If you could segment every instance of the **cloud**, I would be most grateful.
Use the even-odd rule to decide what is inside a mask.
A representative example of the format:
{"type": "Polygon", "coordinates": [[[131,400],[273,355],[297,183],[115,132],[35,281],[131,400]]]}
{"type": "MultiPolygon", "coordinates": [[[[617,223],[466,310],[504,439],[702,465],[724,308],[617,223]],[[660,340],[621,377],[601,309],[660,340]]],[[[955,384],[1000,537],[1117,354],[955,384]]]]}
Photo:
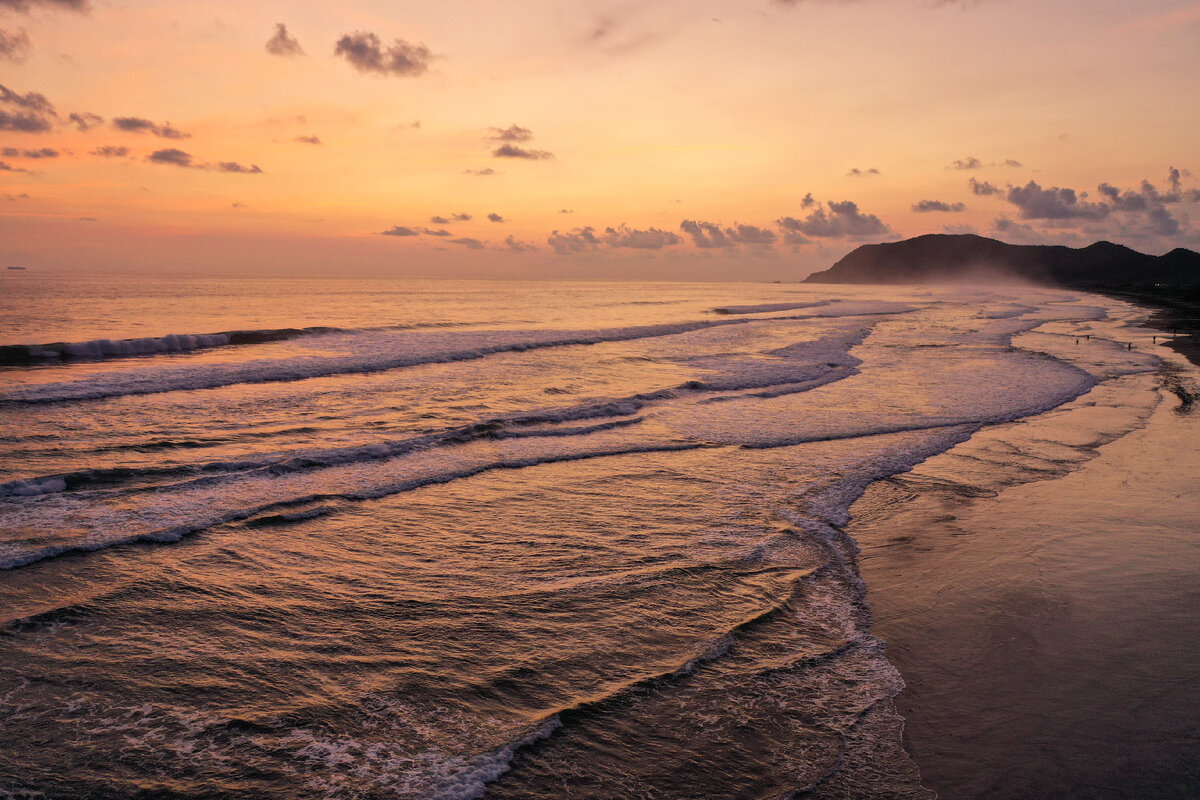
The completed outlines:
{"type": "Polygon", "coordinates": [[[129,153],[129,148],[121,146],[100,146],[90,152],[94,155],[107,158],[120,157],[126,157],[129,153]]]}
{"type": "Polygon", "coordinates": [[[872,167],[866,170],[862,170],[858,168],[852,168],[846,175],[850,177],[861,177],[876,176],[881,174],[877,168],[872,167]]]}
{"type": "Polygon", "coordinates": [[[458,212],[451,215],[451,221],[468,221],[472,220],[472,215],[467,213],[462,212],[458,212]]]}
{"type": "Polygon", "coordinates": [[[58,150],[46,147],[38,149],[21,149],[10,147],[0,148],[0,155],[12,158],[28,158],[32,159],[53,158],[57,158],[60,154],[58,150]]]}
{"type": "Polygon", "coordinates": [[[90,9],[90,3],[86,0],[0,0],[0,9],[7,9],[27,13],[33,8],[62,9],[85,13],[90,9]]]}
{"type": "Polygon", "coordinates": [[[477,250],[485,249],[484,243],[477,239],[469,237],[464,237],[460,238],[447,240],[451,243],[462,245],[470,249],[477,250]]]}
{"type": "Polygon", "coordinates": [[[14,167],[6,162],[0,161],[0,171],[9,172],[31,173],[30,170],[19,167],[14,167]]]}
{"type": "Polygon", "coordinates": [[[948,224],[942,226],[942,230],[948,234],[960,235],[967,234],[978,234],[978,230],[973,226],[966,224],[948,224]]]}
{"type": "Polygon", "coordinates": [[[533,244],[516,240],[514,236],[510,235],[503,240],[503,248],[515,252],[537,251],[539,248],[533,244]]]}
{"type": "Polygon", "coordinates": [[[517,158],[533,160],[544,160],[554,158],[554,154],[548,151],[534,150],[529,150],[510,144],[504,144],[493,151],[492,156],[500,158],[517,158]]]}
{"type": "Polygon", "coordinates": [[[735,246],[739,244],[771,245],[778,239],[777,235],[769,229],[737,223],[733,226],[722,229],[719,225],[704,221],[682,220],[679,228],[686,233],[696,247],[703,249],[715,249],[735,246]]]}
{"type": "Polygon", "coordinates": [[[92,217],[88,217],[79,217],[79,221],[97,222],[99,218],[92,217]]]}
{"type": "Polygon", "coordinates": [[[4,85],[0,85],[0,103],[39,113],[43,113],[53,116],[57,116],[53,104],[42,94],[35,92],[29,92],[21,94],[10,89],[4,85]]]}
{"type": "Polygon", "coordinates": [[[395,236],[402,237],[415,236],[419,235],[418,232],[410,228],[397,225],[387,230],[381,232],[381,235],[388,236],[395,236]]]}
{"type": "Polygon", "coordinates": [[[596,237],[594,228],[588,227],[576,228],[561,234],[555,229],[548,238],[547,243],[560,255],[595,250],[601,246],[601,241],[596,237]]]}
{"type": "Polygon", "coordinates": [[[862,213],[853,201],[830,202],[825,206],[820,206],[803,219],[785,217],[775,221],[784,231],[800,233],[806,236],[825,238],[867,238],[891,234],[892,230],[876,216],[862,213]]]}
{"type": "Polygon", "coordinates": [[[977,157],[968,157],[965,159],[955,159],[946,169],[965,170],[976,170],[982,168],[982,163],[977,157]]]}
{"type": "Polygon", "coordinates": [[[804,198],[802,198],[801,203],[801,208],[809,208],[815,205],[816,202],[811,192],[806,194],[804,198]]]}
{"type": "Polygon", "coordinates": [[[219,162],[216,167],[217,171],[231,173],[256,174],[260,174],[264,171],[258,165],[254,164],[247,166],[234,162],[219,162]]]}
{"type": "Polygon", "coordinates": [[[487,138],[492,140],[510,142],[525,142],[533,139],[533,132],[529,129],[520,127],[514,123],[509,128],[505,129],[494,127],[488,129],[490,132],[487,138]]]}
{"type": "Polygon", "coordinates": [[[1022,163],[1016,160],[1012,159],[1006,159],[999,165],[1001,166],[1015,168],[1019,168],[1024,167],[1022,163]]]}
{"type": "Polygon", "coordinates": [[[488,220],[494,223],[503,223],[507,221],[499,214],[493,212],[488,214],[487,217],[488,220]]]}
{"type": "Polygon", "coordinates": [[[425,227],[422,232],[427,235],[438,237],[448,237],[452,235],[449,231],[442,229],[433,230],[425,227]]]}
{"type": "Polygon", "coordinates": [[[562,214],[573,214],[575,210],[571,209],[564,208],[560,209],[559,209],[557,213],[562,214]]]}
{"type": "Polygon", "coordinates": [[[449,219],[444,217],[435,215],[430,218],[430,223],[435,224],[447,224],[451,221],[449,219]]]}
{"type": "Polygon", "coordinates": [[[974,195],[981,196],[1001,195],[1004,194],[1004,190],[986,181],[981,182],[973,177],[969,179],[969,185],[974,195]]]}
{"type": "Polygon", "coordinates": [[[616,228],[610,227],[605,229],[603,240],[609,247],[619,247],[637,249],[657,249],[681,243],[682,239],[675,233],[651,227],[645,230],[632,229],[623,224],[616,228]]]}
{"type": "Polygon", "coordinates": [[[17,132],[34,133],[49,131],[53,124],[45,117],[29,112],[11,112],[0,109],[0,130],[17,132]]]}
{"type": "Polygon", "coordinates": [[[1178,221],[1174,219],[1170,213],[1165,207],[1160,205],[1149,210],[1146,215],[1152,232],[1158,235],[1167,236],[1171,236],[1179,233],[1180,229],[1180,225],[1178,221]]]}
{"type": "Polygon", "coordinates": [[[1022,219],[1082,219],[1099,220],[1107,216],[1112,209],[1109,205],[1080,201],[1073,189],[1053,187],[1045,189],[1032,180],[1025,187],[1009,186],[1006,199],[1018,208],[1022,219]]]}
{"type": "Polygon", "coordinates": [[[150,133],[161,138],[176,139],[190,138],[190,134],[180,131],[172,126],[169,122],[159,125],[148,119],[133,117],[117,117],[112,119],[111,124],[113,128],[127,132],[138,133],[150,133]]]}
{"type": "Polygon", "coordinates": [[[30,198],[27,193],[22,193],[15,195],[11,194],[7,194],[3,195],[4,199],[11,201],[17,201],[30,198]]]}
{"type": "Polygon", "coordinates": [[[733,227],[725,228],[725,233],[732,241],[745,244],[773,244],[777,238],[776,234],[771,230],[750,225],[735,223],[733,227]]]}
{"type": "Polygon", "coordinates": [[[157,150],[147,157],[147,160],[155,163],[168,164],[183,167],[190,167],[197,166],[193,163],[191,155],[181,150],[174,148],[167,148],[165,149],[157,150]]]}
{"type": "Polygon", "coordinates": [[[77,130],[81,132],[85,132],[104,124],[104,118],[99,115],[89,112],[75,112],[70,114],[68,118],[69,122],[75,125],[77,130]]]}
{"type": "Polygon", "coordinates": [[[962,202],[948,203],[937,200],[923,200],[912,205],[912,210],[916,212],[961,212],[965,210],[965,206],[962,202]]]}
{"type": "Polygon", "coordinates": [[[415,45],[396,38],[392,45],[385,48],[376,34],[368,32],[356,32],[344,35],[337,41],[334,54],[343,57],[359,72],[414,77],[424,74],[434,57],[425,45],[415,45]]]}
{"type": "Polygon", "coordinates": [[[293,142],[302,143],[313,145],[321,145],[322,143],[318,136],[298,136],[293,138],[293,142]]]}
{"type": "Polygon", "coordinates": [[[702,221],[682,220],[679,227],[689,236],[696,247],[703,249],[714,249],[732,246],[732,243],[717,224],[702,221]]]}
{"type": "Polygon", "coordinates": [[[0,29],[0,58],[6,59],[14,63],[21,63],[26,60],[31,48],[31,42],[26,31],[22,29],[12,32],[0,29]]]}
{"type": "Polygon", "coordinates": [[[464,171],[464,173],[478,176],[490,176],[498,173],[492,168],[484,168],[482,169],[468,169],[464,171]]]}
{"type": "Polygon", "coordinates": [[[266,51],[273,55],[287,57],[291,57],[304,55],[304,51],[296,38],[290,36],[284,23],[276,23],[275,32],[265,44],[266,51]]]}

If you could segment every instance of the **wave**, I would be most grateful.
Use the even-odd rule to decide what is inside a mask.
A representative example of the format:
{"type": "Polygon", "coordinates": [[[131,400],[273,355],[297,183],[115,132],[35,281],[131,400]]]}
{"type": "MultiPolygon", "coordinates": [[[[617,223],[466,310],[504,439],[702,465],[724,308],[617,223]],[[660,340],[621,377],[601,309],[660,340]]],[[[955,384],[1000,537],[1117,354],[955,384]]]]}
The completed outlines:
{"type": "Polygon", "coordinates": [[[214,333],[178,333],[159,336],[117,339],[105,338],[74,342],[58,342],[42,344],[18,344],[0,345],[0,366],[26,366],[65,361],[87,361],[193,351],[229,346],[262,344],[324,334],[353,333],[367,331],[394,331],[465,326],[469,323],[426,323],[410,325],[401,324],[364,328],[348,328],[325,326],[234,330],[214,333]]]}
{"type": "MultiPolygon", "coordinates": [[[[80,380],[27,386],[0,394],[0,403],[29,404],[100,399],[132,395],[211,389],[240,384],[299,381],[313,378],[374,372],[423,365],[480,359],[491,355],[549,348],[629,341],[682,334],[728,325],[747,324],[762,321],[754,318],[732,318],[586,331],[491,331],[460,335],[464,341],[447,343],[441,336],[433,340],[417,340],[361,331],[350,343],[356,349],[344,355],[311,355],[243,362],[160,367],[99,374],[80,380]]],[[[776,318],[771,321],[879,315],[896,312],[891,303],[848,303],[841,307],[822,308],[819,314],[776,318]]]]}

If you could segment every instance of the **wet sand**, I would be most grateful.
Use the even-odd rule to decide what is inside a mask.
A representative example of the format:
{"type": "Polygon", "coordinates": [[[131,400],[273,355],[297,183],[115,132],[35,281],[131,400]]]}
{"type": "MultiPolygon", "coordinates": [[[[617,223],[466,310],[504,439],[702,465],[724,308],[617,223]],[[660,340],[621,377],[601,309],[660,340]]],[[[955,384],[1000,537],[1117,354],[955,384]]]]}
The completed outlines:
{"type": "Polygon", "coordinates": [[[860,566],[875,617],[875,633],[888,643],[888,654],[908,685],[896,703],[906,721],[905,740],[928,786],[947,799],[1200,798],[1200,447],[1200,412],[1188,411],[1170,385],[1171,376],[1194,392],[1199,371],[1162,347],[1157,352],[1176,363],[1166,375],[1121,377],[1047,416],[989,429],[908,474],[873,485],[855,507],[848,531],[861,545],[860,566]],[[1145,398],[1130,408],[1129,396],[1145,398]]]}

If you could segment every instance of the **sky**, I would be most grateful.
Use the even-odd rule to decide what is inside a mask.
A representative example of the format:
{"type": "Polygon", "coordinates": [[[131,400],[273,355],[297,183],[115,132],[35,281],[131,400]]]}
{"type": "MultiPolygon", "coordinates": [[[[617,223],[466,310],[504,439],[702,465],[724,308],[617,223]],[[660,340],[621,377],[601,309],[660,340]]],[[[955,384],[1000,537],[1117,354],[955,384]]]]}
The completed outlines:
{"type": "Polygon", "coordinates": [[[1200,3],[1193,0],[640,0],[591,0],[259,2],[107,0],[0,0],[0,264],[73,271],[360,272],[422,277],[716,280],[796,280],[864,244],[933,233],[975,233],[1015,243],[1087,244],[1105,238],[1152,254],[1200,244],[1200,3]]]}

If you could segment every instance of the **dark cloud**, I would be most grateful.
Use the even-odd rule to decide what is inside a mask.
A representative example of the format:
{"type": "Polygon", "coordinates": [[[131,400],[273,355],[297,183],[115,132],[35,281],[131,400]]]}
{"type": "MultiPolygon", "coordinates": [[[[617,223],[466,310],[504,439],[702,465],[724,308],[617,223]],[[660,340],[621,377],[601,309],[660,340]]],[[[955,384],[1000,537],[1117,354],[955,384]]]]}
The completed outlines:
{"type": "Polygon", "coordinates": [[[468,237],[464,237],[460,238],[447,240],[451,243],[462,245],[470,249],[477,250],[485,249],[484,243],[477,239],[468,237]]]}
{"type": "Polygon", "coordinates": [[[183,167],[190,167],[197,166],[193,163],[191,155],[181,150],[174,148],[167,148],[165,149],[157,150],[147,157],[147,160],[155,163],[168,164],[183,167]]]}
{"type": "Polygon", "coordinates": [[[75,125],[76,129],[81,132],[85,132],[104,124],[104,118],[99,115],[89,112],[76,112],[69,115],[68,119],[70,123],[75,125]]]}
{"type": "Polygon", "coordinates": [[[554,230],[546,241],[554,250],[559,255],[595,250],[601,246],[601,241],[596,237],[594,228],[589,226],[581,228],[576,228],[564,233],[554,230]]]}
{"type": "Polygon", "coordinates": [[[487,217],[488,220],[494,223],[503,223],[507,221],[499,214],[493,212],[488,214],[487,217]]]}
{"type": "Polygon", "coordinates": [[[809,208],[815,205],[816,202],[811,192],[806,194],[804,198],[802,198],[801,203],[801,208],[809,208]]]}
{"type": "Polygon", "coordinates": [[[784,232],[783,239],[784,243],[790,246],[795,247],[802,245],[811,244],[813,240],[796,231],[788,230],[784,232]]]}
{"type": "Polygon", "coordinates": [[[402,237],[415,236],[419,235],[418,232],[410,228],[397,225],[380,233],[381,235],[402,237]]]}
{"type": "Polygon", "coordinates": [[[322,143],[318,136],[298,136],[294,137],[293,141],[312,145],[321,145],[322,143]]]}
{"type": "Polygon", "coordinates": [[[1180,232],[1180,225],[1178,221],[1174,219],[1170,213],[1165,207],[1160,205],[1152,208],[1147,213],[1147,219],[1150,224],[1151,231],[1156,234],[1166,236],[1171,236],[1180,232]]]}
{"type": "Polygon", "coordinates": [[[6,162],[0,161],[0,171],[9,172],[31,173],[30,170],[19,167],[12,166],[6,162]]]}
{"type": "Polygon", "coordinates": [[[529,150],[510,144],[504,144],[493,151],[492,156],[500,158],[517,158],[533,160],[542,160],[555,158],[552,152],[537,150],[529,150]]]}
{"type": "Polygon", "coordinates": [[[683,220],[680,224],[680,229],[686,233],[696,247],[703,249],[714,249],[728,247],[732,244],[719,225],[703,221],[683,220]]]}
{"type": "Polygon", "coordinates": [[[565,214],[573,214],[575,210],[571,209],[563,208],[556,213],[565,214]]]}
{"type": "Polygon", "coordinates": [[[605,229],[603,240],[609,247],[619,247],[637,249],[657,249],[681,243],[682,239],[677,234],[652,227],[646,230],[632,229],[623,224],[616,228],[610,227],[605,229]]]}
{"type": "Polygon", "coordinates": [[[4,199],[11,201],[17,201],[30,198],[27,193],[22,193],[15,195],[11,194],[7,194],[3,195],[4,199]]]}
{"type": "Polygon", "coordinates": [[[17,112],[11,112],[0,109],[0,130],[7,131],[30,133],[48,132],[52,127],[52,122],[44,117],[34,113],[21,111],[17,112]]]}
{"type": "Polygon", "coordinates": [[[218,162],[216,167],[217,171],[231,173],[256,174],[260,174],[264,171],[258,165],[254,164],[247,166],[241,164],[237,162],[218,162]]]}
{"type": "Polygon", "coordinates": [[[7,9],[27,13],[33,8],[62,9],[85,13],[90,10],[90,3],[86,0],[0,0],[0,9],[7,9]]]}
{"type": "Polygon", "coordinates": [[[107,158],[120,157],[126,157],[129,153],[129,148],[121,146],[101,146],[90,152],[94,155],[107,158]]]}
{"type": "Polygon", "coordinates": [[[111,124],[113,128],[127,132],[138,133],[150,133],[161,138],[176,139],[190,138],[190,134],[180,131],[172,126],[169,122],[160,125],[148,119],[132,117],[117,117],[112,119],[111,124]]]}
{"type": "Polygon", "coordinates": [[[372,72],[377,74],[415,77],[425,73],[434,57],[425,45],[415,45],[396,38],[392,45],[385,48],[377,35],[369,32],[356,32],[344,35],[337,41],[334,54],[343,57],[357,70],[365,73],[372,72]]]}
{"type": "Polygon", "coordinates": [[[1053,187],[1045,189],[1032,180],[1025,187],[1009,186],[1006,199],[1018,208],[1022,219],[1080,219],[1099,220],[1107,216],[1112,209],[1109,205],[1081,201],[1073,189],[1053,187]]]}
{"type": "Polygon", "coordinates": [[[275,32],[265,44],[266,51],[272,55],[290,57],[304,55],[304,51],[296,38],[290,36],[284,23],[276,23],[275,32]]]}
{"type": "Polygon", "coordinates": [[[948,169],[965,170],[976,170],[982,168],[982,163],[977,157],[968,157],[965,159],[956,159],[947,167],[948,169]]]}
{"type": "Polygon", "coordinates": [[[515,123],[506,129],[494,127],[489,127],[489,133],[487,138],[492,140],[510,142],[525,142],[533,139],[533,134],[531,130],[520,126],[515,123]]]}
{"type": "Polygon", "coordinates": [[[57,113],[52,103],[43,95],[36,92],[18,93],[1,84],[0,85],[0,104],[8,105],[36,115],[44,115],[50,117],[57,117],[57,113]]]}
{"type": "Polygon", "coordinates": [[[422,230],[424,234],[439,237],[448,237],[453,234],[447,230],[443,229],[432,230],[432,229],[426,228],[422,230]]]}
{"type": "Polygon", "coordinates": [[[503,248],[515,252],[519,252],[535,251],[539,249],[533,244],[516,240],[514,236],[510,235],[503,240],[503,248]]]}
{"type": "Polygon", "coordinates": [[[440,216],[435,215],[430,218],[430,223],[435,224],[447,224],[451,221],[448,218],[440,216]]]}
{"type": "Polygon", "coordinates": [[[55,158],[59,157],[60,151],[46,147],[38,149],[21,149],[10,147],[5,147],[0,150],[0,155],[13,158],[28,158],[32,159],[55,158]]]}
{"type": "Polygon", "coordinates": [[[468,221],[472,220],[472,215],[467,213],[462,212],[458,212],[451,215],[451,221],[468,221]]]}
{"type": "Polygon", "coordinates": [[[1024,167],[1022,163],[1016,160],[1012,159],[1005,159],[1001,164],[1001,166],[1015,168],[1019,168],[1024,167]]]}
{"type": "Polygon", "coordinates": [[[774,243],[777,238],[776,234],[771,230],[750,225],[737,223],[732,227],[726,228],[725,233],[732,241],[744,244],[754,244],[769,245],[774,243]]]}
{"type": "Polygon", "coordinates": [[[21,63],[25,61],[31,49],[31,42],[26,31],[22,29],[12,32],[0,29],[0,57],[15,63],[21,63]]]}
{"type": "Polygon", "coordinates": [[[981,196],[1001,195],[1004,194],[1004,190],[986,181],[981,182],[973,177],[969,179],[969,185],[974,195],[981,196]]]}
{"type": "Polygon", "coordinates": [[[97,222],[99,218],[91,217],[79,217],[79,221],[93,222],[97,222]]]}
{"type": "Polygon", "coordinates": [[[739,223],[722,229],[718,224],[702,221],[684,220],[680,224],[680,229],[689,236],[696,247],[703,249],[715,249],[735,246],[739,244],[771,245],[779,238],[772,230],[739,223]]]}
{"type": "Polygon", "coordinates": [[[464,170],[465,174],[469,174],[479,176],[489,176],[497,174],[495,169],[490,168],[485,168],[481,169],[470,169],[464,170]]]}
{"type": "Polygon", "coordinates": [[[820,206],[803,219],[785,217],[777,220],[777,224],[786,232],[796,232],[810,237],[833,238],[866,238],[892,234],[891,229],[876,216],[862,213],[853,201],[829,202],[827,206],[820,206]]]}
{"type": "Polygon", "coordinates": [[[1098,186],[1097,191],[1108,200],[1115,210],[1126,211],[1145,211],[1149,205],[1149,200],[1145,195],[1129,191],[1122,193],[1120,189],[1107,183],[1103,183],[1098,186]]]}
{"type": "Polygon", "coordinates": [[[965,206],[962,202],[948,203],[937,200],[923,200],[912,205],[912,210],[916,212],[961,212],[965,210],[965,206]]]}
{"type": "Polygon", "coordinates": [[[857,168],[852,168],[846,175],[850,177],[861,177],[876,176],[881,174],[877,168],[874,167],[864,170],[857,168]]]}

